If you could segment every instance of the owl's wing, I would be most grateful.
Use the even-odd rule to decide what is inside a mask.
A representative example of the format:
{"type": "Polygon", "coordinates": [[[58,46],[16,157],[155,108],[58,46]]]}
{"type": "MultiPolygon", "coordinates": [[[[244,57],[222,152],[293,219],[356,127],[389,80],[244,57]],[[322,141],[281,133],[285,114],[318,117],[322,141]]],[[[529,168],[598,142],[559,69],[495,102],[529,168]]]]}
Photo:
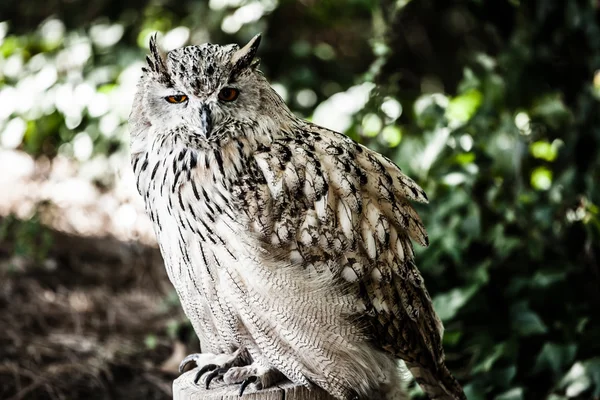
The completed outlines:
{"type": "Polygon", "coordinates": [[[261,146],[255,154],[256,170],[240,200],[249,211],[251,229],[255,231],[269,253],[289,252],[290,259],[305,267],[320,271],[328,267],[334,275],[354,286],[357,305],[363,310],[362,319],[370,323],[370,335],[378,346],[414,365],[434,372],[445,367],[443,363],[444,356],[441,342],[443,327],[433,309],[431,300],[414,260],[411,239],[428,246],[427,234],[419,217],[409,201],[427,203],[425,192],[389,159],[355,142],[344,135],[308,123],[295,130],[261,146]]]}

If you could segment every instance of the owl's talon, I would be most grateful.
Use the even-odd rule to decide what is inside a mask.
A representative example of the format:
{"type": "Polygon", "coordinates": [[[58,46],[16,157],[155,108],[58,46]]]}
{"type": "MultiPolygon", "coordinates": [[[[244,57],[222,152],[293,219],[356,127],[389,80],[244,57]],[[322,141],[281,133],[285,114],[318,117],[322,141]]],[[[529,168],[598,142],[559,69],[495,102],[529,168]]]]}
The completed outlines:
{"type": "Polygon", "coordinates": [[[204,373],[209,372],[207,371],[212,371],[218,368],[219,367],[215,364],[208,364],[204,366],[196,373],[196,375],[194,380],[194,384],[197,384],[200,379],[204,373]]]}
{"type": "Polygon", "coordinates": [[[237,355],[236,353],[232,354],[223,354],[201,353],[195,353],[187,356],[180,362],[179,369],[180,373],[183,373],[185,369],[190,363],[194,362],[196,366],[201,368],[206,365],[213,364],[218,366],[223,365],[230,362],[235,359],[237,355]]]}
{"type": "Polygon", "coordinates": [[[251,376],[247,378],[241,383],[239,394],[240,398],[243,395],[244,391],[249,384],[256,382],[258,378],[255,376],[251,376]]]}
{"type": "Polygon", "coordinates": [[[180,374],[183,373],[183,372],[185,368],[189,363],[193,361],[193,355],[187,355],[180,363],[178,369],[180,374]]]}
{"type": "Polygon", "coordinates": [[[228,385],[235,384],[241,384],[239,395],[241,396],[250,385],[253,390],[258,391],[271,386],[285,378],[282,373],[275,369],[257,364],[253,364],[247,366],[230,368],[223,377],[223,382],[228,385]]]}
{"type": "Polygon", "coordinates": [[[218,368],[213,370],[207,375],[206,380],[205,386],[208,391],[211,381],[215,378],[222,378],[225,373],[230,369],[228,368],[218,368]]]}

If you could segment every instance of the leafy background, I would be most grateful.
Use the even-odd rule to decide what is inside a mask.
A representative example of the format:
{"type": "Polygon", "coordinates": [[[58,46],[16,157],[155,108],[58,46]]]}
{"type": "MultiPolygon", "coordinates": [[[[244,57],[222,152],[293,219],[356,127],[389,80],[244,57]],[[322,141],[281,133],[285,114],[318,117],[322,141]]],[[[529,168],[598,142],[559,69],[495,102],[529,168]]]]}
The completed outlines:
{"type": "Polygon", "coordinates": [[[261,67],[296,114],[341,131],[389,156],[423,186],[432,202],[419,210],[430,233],[430,247],[417,250],[417,259],[446,330],[444,339],[449,367],[465,387],[469,399],[600,399],[600,268],[600,188],[600,5],[597,1],[519,0],[324,0],[152,0],[37,0],[0,3],[0,150],[0,161],[5,184],[1,194],[19,206],[0,205],[0,319],[8,328],[0,337],[0,393],[6,398],[71,398],[76,395],[94,398],[168,398],[173,367],[163,361],[193,347],[193,339],[162,270],[152,241],[135,197],[127,180],[127,117],[150,34],[158,31],[163,49],[206,42],[243,44],[257,32],[262,32],[261,67]],[[116,191],[116,218],[122,222],[133,213],[137,225],[121,225],[117,233],[101,224],[81,229],[116,191]],[[91,193],[87,211],[70,218],[70,228],[63,226],[68,214],[54,195],[61,190],[70,194],[91,193]],[[68,164],[81,187],[61,186],[60,167],[68,164]],[[24,181],[52,183],[49,196],[41,189],[17,190],[24,181]]]}

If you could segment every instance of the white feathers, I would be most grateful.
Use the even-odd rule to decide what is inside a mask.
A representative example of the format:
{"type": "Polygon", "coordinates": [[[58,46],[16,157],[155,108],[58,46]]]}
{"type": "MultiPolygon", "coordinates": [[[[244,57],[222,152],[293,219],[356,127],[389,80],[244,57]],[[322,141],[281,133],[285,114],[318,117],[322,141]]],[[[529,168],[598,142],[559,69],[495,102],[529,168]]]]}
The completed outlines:
{"type": "Polygon", "coordinates": [[[375,238],[373,234],[372,227],[367,220],[363,220],[361,226],[362,239],[365,247],[366,252],[370,259],[375,260],[377,255],[377,251],[376,242],[375,238]]]}
{"type": "Polygon", "coordinates": [[[351,267],[347,266],[345,267],[344,267],[341,273],[341,276],[345,281],[350,282],[354,282],[358,280],[359,279],[357,274],[356,273],[351,267]]]}

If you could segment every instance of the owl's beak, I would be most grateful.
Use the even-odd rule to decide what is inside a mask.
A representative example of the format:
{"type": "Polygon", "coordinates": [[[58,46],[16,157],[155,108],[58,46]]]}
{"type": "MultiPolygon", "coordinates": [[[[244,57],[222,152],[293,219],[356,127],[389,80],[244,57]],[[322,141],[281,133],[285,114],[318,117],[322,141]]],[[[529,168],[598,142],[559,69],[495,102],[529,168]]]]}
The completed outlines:
{"type": "Polygon", "coordinates": [[[209,108],[208,105],[204,104],[201,106],[200,113],[200,117],[202,132],[207,139],[210,136],[212,128],[212,124],[211,113],[209,108]]]}

